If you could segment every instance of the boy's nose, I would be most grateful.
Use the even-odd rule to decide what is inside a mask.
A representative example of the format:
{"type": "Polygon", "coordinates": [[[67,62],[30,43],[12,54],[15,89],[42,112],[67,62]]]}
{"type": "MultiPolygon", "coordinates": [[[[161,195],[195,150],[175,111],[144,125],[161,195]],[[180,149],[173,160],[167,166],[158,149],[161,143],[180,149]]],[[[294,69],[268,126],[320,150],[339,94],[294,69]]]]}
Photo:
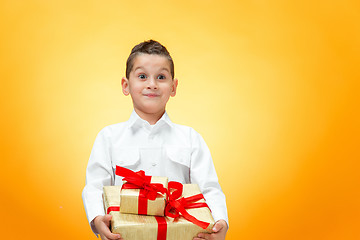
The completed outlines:
{"type": "Polygon", "coordinates": [[[155,79],[152,77],[150,77],[148,81],[148,85],[147,88],[152,89],[157,89],[157,83],[156,79],[155,79]]]}

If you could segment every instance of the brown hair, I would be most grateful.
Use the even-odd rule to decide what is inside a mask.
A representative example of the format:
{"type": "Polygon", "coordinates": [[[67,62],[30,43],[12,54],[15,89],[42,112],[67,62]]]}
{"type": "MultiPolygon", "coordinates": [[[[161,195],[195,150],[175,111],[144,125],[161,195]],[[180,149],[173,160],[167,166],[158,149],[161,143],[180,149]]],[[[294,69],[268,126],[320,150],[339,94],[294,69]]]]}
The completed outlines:
{"type": "Polygon", "coordinates": [[[141,54],[149,54],[160,55],[165,57],[169,60],[170,64],[170,69],[172,77],[173,79],[174,77],[174,64],[169,52],[168,51],[163,45],[156,41],[151,39],[151,40],[146,41],[142,42],[134,47],[131,52],[127,60],[126,65],[126,78],[129,79],[129,76],[131,71],[133,67],[135,57],[141,54]]]}

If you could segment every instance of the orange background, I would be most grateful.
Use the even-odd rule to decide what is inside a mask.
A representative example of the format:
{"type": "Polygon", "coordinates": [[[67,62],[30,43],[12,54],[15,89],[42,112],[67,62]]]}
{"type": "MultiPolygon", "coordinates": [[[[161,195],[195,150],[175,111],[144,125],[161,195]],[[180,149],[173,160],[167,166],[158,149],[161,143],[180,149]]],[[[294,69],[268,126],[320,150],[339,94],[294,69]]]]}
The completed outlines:
{"type": "Polygon", "coordinates": [[[131,99],[122,95],[120,82],[125,70],[125,61],[132,47],[141,41],[153,38],[164,44],[173,56],[175,63],[175,74],[179,79],[178,95],[168,103],[168,112],[174,122],[191,126],[201,133],[210,147],[221,184],[227,197],[230,225],[227,240],[292,239],[360,239],[360,145],[359,93],[360,35],[360,1],[211,1],[207,0],[181,1],[39,1],[41,0],[0,2],[1,37],[0,42],[1,64],[0,68],[1,128],[0,156],[1,160],[1,239],[95,239],[88,225],[82,203],[81,193],[85,183],[85,169],[96,134],[106,125],[128,120],[132,109],[131,99]]]}

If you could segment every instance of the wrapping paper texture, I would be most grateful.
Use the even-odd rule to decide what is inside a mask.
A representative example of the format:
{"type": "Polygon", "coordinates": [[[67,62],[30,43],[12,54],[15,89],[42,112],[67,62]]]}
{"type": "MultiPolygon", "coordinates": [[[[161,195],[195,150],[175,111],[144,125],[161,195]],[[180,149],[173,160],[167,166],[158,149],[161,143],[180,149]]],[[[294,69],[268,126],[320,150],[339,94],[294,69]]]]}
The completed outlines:
{"type": "MultiPolygon", "coordinates": [[[[111,231],[114,233],[120,233],[120,234],[124,240],[157,240],[158,230],[158,224],[155,216],[151,216],[121,213],[118,211],[113,211],[109,213],[112,215],[111,226],[111,231]]],[[[181,217],[175,220],[169,217],[163,217],[167,223],[166,240],[191,240],[200,232],[210,232],[214,224],[214,220],[209,209],[206,207],[201,207],[203,208],[188,209],[187,212],[197,218],[198,220],[210,223],[207,229],[205,230],[181,217]]],[[[108,207],[115,206],[119,206],[120,195],[118,186],[108,186],[104,188],[104,203],[105,211],[108,207]]],[[[200,193],[199,187],[195,184],[184,184],[183,197],[189,197],[200,193]]],[[[204,200],[202,199],[197,202],[204,202],[204,200]]]]}
{"type": "MultiPolygon", "coordinates": [[[[122,213],[139,214],[138,206],[139,204],[139,199],[140,189],[122,189],[120,192],[120,212],[122,213]]],[[[158,194],[156,199],[147,201],[147,215],[164,216],[164,210],[166,202],[166,194],[158,194]]],[[[159,183],[163,185],[167,190],[168,184],[168,178],[164,177],[152,176],[151,179],[151,183],[159,183]]]]}

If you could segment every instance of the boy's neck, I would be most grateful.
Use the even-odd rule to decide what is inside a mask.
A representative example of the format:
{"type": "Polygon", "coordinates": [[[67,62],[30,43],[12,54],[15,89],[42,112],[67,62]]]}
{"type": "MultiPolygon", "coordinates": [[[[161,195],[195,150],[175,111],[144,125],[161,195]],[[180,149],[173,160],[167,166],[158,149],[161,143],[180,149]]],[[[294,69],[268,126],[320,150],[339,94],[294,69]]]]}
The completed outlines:
{"type": "Polygon", "coordinates": [[[157,113],[145,113],[136,109],[134,109],[135,111],[141,119],[145,120],[145,121],[149,122],[150,126],[151,125],[157,124],[155,123],[162,117],[165,112],[165,110],[161,112],[157,113]]]}

